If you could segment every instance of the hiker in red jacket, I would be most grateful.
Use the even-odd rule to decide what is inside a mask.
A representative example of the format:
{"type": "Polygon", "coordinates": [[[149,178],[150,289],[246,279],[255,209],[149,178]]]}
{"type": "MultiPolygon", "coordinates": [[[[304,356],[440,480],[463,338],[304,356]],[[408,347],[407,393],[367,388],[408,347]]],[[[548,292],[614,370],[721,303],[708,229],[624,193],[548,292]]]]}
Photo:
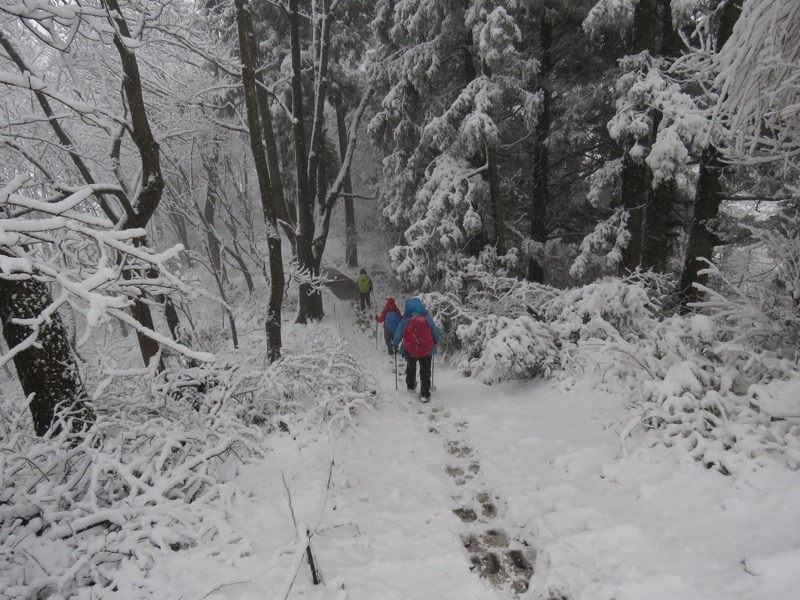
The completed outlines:
{"type": "Polygon", "coordinates": [[[383,310],[380,315],[376,319],[378,323],[383,323],[384,337],[389,356],[393,356],[395,352],[392,342],[393,337],[397,327],[402,317],[401,311],[397,308],[394,298],[389,297],[383,310]]]}
{"type": "Polygon", "coordinates": [[[395,332],[392,342],[395,349],[402,343],[400,352],[406,359],[406,370],[405,381],[410,392],[416,389],[416,368],[418,361],[420,366],[420,399],[424,402],[430,401],[431,375],[432,358],[437,352],[437,346],[441,337],[440,332],[419,298],[414,297],[406,301],[404,308],[404,315],[395,332]]]}

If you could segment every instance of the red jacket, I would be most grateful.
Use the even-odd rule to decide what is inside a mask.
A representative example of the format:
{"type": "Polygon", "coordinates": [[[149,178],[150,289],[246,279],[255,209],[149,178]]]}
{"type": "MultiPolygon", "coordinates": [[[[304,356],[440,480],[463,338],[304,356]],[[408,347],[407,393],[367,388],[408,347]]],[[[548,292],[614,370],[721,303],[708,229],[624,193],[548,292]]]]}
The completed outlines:
{"type": "Polygon", "coordinates": [[[393,312],[398,315],[398,322],[402,318],[402,314],[397,307],[394,299],[390,297],[387,301],[386,305],[380,315],[381,316],[376,317],[377,322],[384,323],[388,313],[393,312]]]}

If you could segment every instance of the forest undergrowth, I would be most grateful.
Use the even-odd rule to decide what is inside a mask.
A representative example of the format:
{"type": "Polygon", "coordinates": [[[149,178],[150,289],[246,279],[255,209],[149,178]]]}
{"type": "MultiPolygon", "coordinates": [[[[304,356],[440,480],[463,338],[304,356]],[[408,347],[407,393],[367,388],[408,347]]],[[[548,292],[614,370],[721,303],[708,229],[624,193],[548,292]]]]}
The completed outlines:
{"type": "Polygon", "coordinates": [[[282,359],[263,368],[257,355],[220,357],[214,365],[188,368],[177,366],[158,374],[147,371],[97,381],[92,403],[96,421],[87,429],[66,414],[60,426],[44,438],[32,437],[29,412],[22,399],[3,408],[0,453],[0,536],[5,541],[0,563],[7,597],[40,598],[82,597],[91,589],[91,598],[112,597],[122,581],[139,589],[142,597],[158,597],[158,591],[146,575],[163,554],[200,546],[213,555],[228,556],[243,540],[226,522],[239,489],[232,481],[241,466],[267,458],[265,439],[273,431],[320,429],[340,432],[360,410],[376,402],[380,389],[343,350],[342,341],[325,332],[314,332],[286,348],[282,359]]]}
{"type": "MultiPolygon", "coordinates": [[[[243,541],[225,520],[239,490],[232,481],[241,466],[267,457],[265,441],[273,432],[347,428],[359,410],[372,406],[382,395],[377,381],[356,362],[335,331],[302,328],[287,340],[282,359],[268,365],[258,343],[235,352],[220,351],[214,364],[190,367],[168,356],[169,369],[159,374],[146,370],[105,373],[88,382],[96,421],[85,430],[79,420],[63,414],[61,425],[42,438],[32,436],[29,412],[22,398],[3,406],[0,458],[0,533],[8,550],[0,555],[8,592],[13,598],[74,597],[89,589],[93,598],[111,597],[121,580],[135,580],[144,597],[159,595],[146,576],[161,555],[196,546],[223,557],[243,541]]],[[[617,422],[623,452],[635,445],[662,446],[690,457],[729,476],[778,462],[793,470],[800,466],[800,411],[787,390],[798,381],[798,321],[784,303],[759,303],[727,282],[721,272],[709,267],[712,283],[705,290],[708,298],[696,313],[684,316],[670,312],[667,278],[643,272],[564,290],[521,280],[478,259],[464,262],[442,290],[420,295],[442,330],[441,353],[459,372],[487,385],[515,379],[557,378],[567,382],[598,373],[608,392],[627,395],[627,410],[617,422]]],[[[208,348],[223,349],[221,327],[195,333],[208,348]]]]}

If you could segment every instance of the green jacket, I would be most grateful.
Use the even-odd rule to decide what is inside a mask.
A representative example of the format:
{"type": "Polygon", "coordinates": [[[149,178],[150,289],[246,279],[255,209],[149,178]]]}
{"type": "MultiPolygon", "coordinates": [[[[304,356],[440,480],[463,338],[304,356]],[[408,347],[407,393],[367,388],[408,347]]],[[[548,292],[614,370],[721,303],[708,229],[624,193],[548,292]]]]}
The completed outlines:
{"type": "Polygon", "coordinates": [[[357,281],[359,292],[363,294],[369,293],[372,289],[372,283],[370,277],[365,273],[363,273],[358,276],[357,281]]]}

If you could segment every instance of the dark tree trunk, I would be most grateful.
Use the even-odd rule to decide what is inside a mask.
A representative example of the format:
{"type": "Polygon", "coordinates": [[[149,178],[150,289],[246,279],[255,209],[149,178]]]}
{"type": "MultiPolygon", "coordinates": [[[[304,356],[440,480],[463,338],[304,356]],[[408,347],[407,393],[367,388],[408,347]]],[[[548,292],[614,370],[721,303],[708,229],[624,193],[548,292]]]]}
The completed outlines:
{"type": "MultiPolygon", "coordinates": [[[[532,170],[533,174],[533,185],[529,208],[530,236],[532,241],[544,246],[548,238],[547,213],[550,201],[549,188],[549,151],[546,143],[550,133],[551,115],[550,111],[551,95],[546,83],[540,87],[543,97],[542,110],[537,123],[534,141],[532,170]]],[[[552,72],[552,23],[547,14],[547,7],[543,8],[539,23],[539,33],[541,50],[539,79],[545,82],[552,72]]],[[[526,280],[543,284],[544,280],[544,267],[541,261],[541,255],[537,256],[529,256],[526,280]]]]}
{"type": "Polygon", "coordinates": [[[623,157],[623,166],[621,178],[621,193],[623,206],[628,212],[628,228],[631,238],[627,246],[623,251],[621,268],[623,273],[630,273],[641,265],[644,221],[650,178],[650,173],[647,165],[632,158],[627,148],[623,157]]]}
{"type": "MultiPolygon", "coordinates": [[[[143,96],[143,87],[135,54],[123,38],[130,39],[131,35],[117,0],[103,0],[116,27],[113,41],[119,55],[124,76],[122,82],[131,120],[130,135],[137,148],[141,162],[141,186],[135,202],[133,213],[123,223],[124,228],[145,228],[160,203],[165,185],[160,164],[160,147],[151,130],[143,96]]],[[[137,297],[131,309],[131,313],[140,324],[154,331],[153,321],[149,306],[137,297]]],[[[148,365],[159,349],[158,343],[141,333],[137,333],[145,364],[148,365]]],[[[159,361],[158,369],[163,370],[163,361],[159,361]]]]}
{"type": "MultiPolygon", "coordinates": [[[[629,136],[623,143],[624,148],[623,165],[621,177],[621,187],[622,205],[628,212],[628,228],[631,238],[627,246],[623,251],[621,269],[622,273],[628,273],[641,266],[643,252],[646,211],[649,198],[649,186],[651,179],[650,169],[642,159],[634,158],[630,155],[630,151],[638,141],[629,136]]],[[[652,54],[656,49],[659,37],[659,0],[640,0],[636,6],[635,10],[630,52],[635,55],[648,49],[652,54]]],[[[652,142],[652,134],[638,143],[649,147],[652,142]]]]}
{"type": "Polygon", "coordinates": [[[280,359],[282,346],[281,331],[281,312],[284,288],[284,277],[280,234],[278,229],[267,160],[261,141],[262,136],[259,116],[255,69],[255,39],[250,11],[244,0],[235,0],[236,15],[240,50],[243,65],[242,76],[248,122],[250,132],[249,139],[253,155],[267,231],[267,239],[271,280],[269,301],[265,325],[267,341],[267,355],[270,362],[280,359]]]}
{"type": "MultiPolygon", "coordinates": [[[[707,276],[699,274],[707,265],[701,258],[712,260],[715,248],[718,243],[718,238],[711,228],[714,220],[718,217],[722,194],[722,185],[721,181],[722,167],[719,152],[710,142],[701,156],[694,202],[692,223],[689,233],[684,264],[679,283],[679,304],[681,315],[692,311],[690,304],[700,301],[703,295],[694,285],[707,283],[707,276]]],[[[716,48],[721,48],[730,36],[734,26],[741,13],[741,3],[719,1],[718,5],[721,9],[718,25],[716,48]]]]}
{"type": "Polygon", "coordinates": [[[180,319],[176,308],[170,297],[166,296],[164,298],[164,312],[166,321],[172,337],[176,342],[183,343],[181,332],[181,328],[180,319]]]}
{"type": "MultiPolygon", "coordinates": [[[[650,269],[659,272],[665,272],[668,262],[670,219],[670,214],[677,197],[677,187],[673,179],[658,182],[655,188],[649,185],[648,201],[644,223],[642,246],[641,267],[646,270],[650,269]]],[[[653,138],[664,115],[660,111],[653,109],[653,138]]],[[[652,173],[648,167],[647,175],[651,177],[652,173]]]]}
{"type": "Polygon", "coordinates": [[[488,174],[489,181],[491,202],[494,210],[495,237],[497,254],[501,256],[505,255],[507,250],[504,214],[504,209],[502,201],[497,163],[496,148],[492,145],[487,145],[487,152],[488,174]]]}
{"type": "Polygon", "coordinates": [[[649,269],[662,273],[667,272],[669,259],[669,235],[672,225],[670,215],[678,194],[677,186],[673,180],[661,182],[651,193],[649,205],[647,211],[647,216],[641,265],[643,269],[649,269]]]}
{"type": "MultiPolygon", "coordinates": [[[[79,374],[78,366],[70,349],[67,333],[57,313],[41,325],[35,342],[14,356],[13,360],[24,394],[31,397],[30,409],[36,434],[43,437],[53,424],[58,411],[66,410],[80,421],[91,423],[94,419],[79,374]]],[[[50,292],[45,284],[31,279],[23,280],[12,280],[0,279],[0,318],[7,347],[12,350],[27,339],[33,331],[29,326],[14,323],[12,319],[35,319],[53,302],[50,292]]]]}
{"type": "MultiPolygon", "coordinates": [[[[300,20],[298,0],[290,0],[289,5],[292,75],[291,83],[293,128],[297,197],[298,221],[296,231],[296,242],[298,263],[312,275],[318,275],[315,271],[313,251],[314,223],[313,207],[315,198],[315,187],[310,185],[308,172],[303,103],[300,28],[300,20]]],[[[299,287],[299,299],[296,323],[304,324],[311,320],[320,320],[324,315],[315,311],[313,295],[316,295],[311,285],[303,282],[299,287]]]]}
{"type": "Polygon", "coordinates": [[[259,73],[257,74],[259,110],[267,158],[270,179],[272,183],[272,195],[275,206],[276,219],[293,225],[295,219],[288,208],[284,193],[279,162],[280,158],[276,140],[268,96],[259,73]]]}
{"type": "MultiPolygon", "coordinates": [[[[670,179],[659,183],[650,189],[646,214],[641,265],[643,269],[651,269],[658,272],[666,272],[669,261],[669,234],[672,227],[670,216],[678,198],[678,188],[674,180],[670,179]]],[[[682,43],[672,23],[670,0],[659,0],[661,15],[661,55],[667,58],[677,58],[680,54],[682,43]]],[[[655,138],[664,115],[660,110],[653,108],[653,118],[652,137],[655,138]]]]}
{"type": "Polygon", "coordinates": [[[221,249],[215,222],[219,198],[220,182],[217,167],[219,160],[219,150],[218,145],[215,140],[212,144],[212,154],[210,158],[203,157],[203,165],[207,175],[207,186],[206,201],[203,210],[203,218],[206,229],[206,237],[212,269],[222,277],[221,249]]]}
{"type": "MultiPolygon", "coordinates": [[[[358,266],[357,232],[356,228],[354,207],[353,200],[353,191],[350,170],[348,167],[344,180],[344,187],[345,231],[346,241],[345,258],[347,265],[354,268],[358,266]]],[[[347,147],[347,131],[343,106],[341,96],[337,94],[335,98],[335,107],[340,155],[342,161],[344,161],[347,147]]]]}
{"type": "Polygon", "coordinates": [[[717,150],[712,146],[708,146],[701,157],[699,174],[694,202],[694,211],[687,244],[686,255],[679,285],[680,295],[680,314],[686,314],[692,310],[691,303],[698,302],[702,297],[702,293],[693,284],[706,284],[709,278],[699,272],[708,266],[703,259],[712,260],[715,247],[718,243],[718,238],[712,229],[711,224],[718,216],[722,193],[720,177],[722,167],[717,150]]]}

